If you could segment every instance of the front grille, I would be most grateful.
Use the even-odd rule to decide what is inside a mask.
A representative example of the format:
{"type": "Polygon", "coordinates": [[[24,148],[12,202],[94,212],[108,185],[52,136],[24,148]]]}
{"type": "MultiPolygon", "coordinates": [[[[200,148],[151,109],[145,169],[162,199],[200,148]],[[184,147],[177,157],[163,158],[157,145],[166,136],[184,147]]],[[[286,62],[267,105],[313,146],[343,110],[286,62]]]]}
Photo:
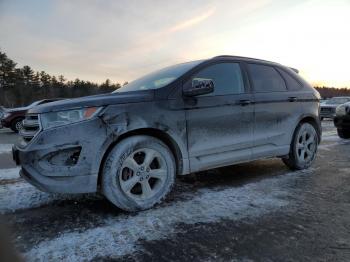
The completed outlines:
{"type": "Polygon", "coordinates": [[[325,112],[334,113],[335,112],[335,108],[329,107],[322,107],[321,110],[321,112],[325,112]]]}
{"type": "Polygon", "coordinates": [[[39,117],[37,114],[28,114],[23,121],[23,127],[20,132],[20,134],[22,137],[23,138],[23,142],[28,143],[33,139],[40,130],[40,126],[39,117]]]}

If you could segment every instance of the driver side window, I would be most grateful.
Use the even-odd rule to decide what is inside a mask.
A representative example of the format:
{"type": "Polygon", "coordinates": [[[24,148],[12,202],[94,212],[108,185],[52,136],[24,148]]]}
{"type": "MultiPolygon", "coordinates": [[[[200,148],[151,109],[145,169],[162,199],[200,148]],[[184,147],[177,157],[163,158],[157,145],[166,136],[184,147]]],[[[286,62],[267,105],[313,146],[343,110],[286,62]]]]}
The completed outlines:
{"type": "Polygon", "coordinates": [[[190,80],[191,84],[194,81],[202,79],[209,79],[213,81],[214,85],[214,92],[209,94],[203,95],[201,96],[216,96],[234,94],[239,94],[244,93],[244,85],[241,71],[239,63],[220,63],[218,64],[211,65],[194,74],[190,80]]]}

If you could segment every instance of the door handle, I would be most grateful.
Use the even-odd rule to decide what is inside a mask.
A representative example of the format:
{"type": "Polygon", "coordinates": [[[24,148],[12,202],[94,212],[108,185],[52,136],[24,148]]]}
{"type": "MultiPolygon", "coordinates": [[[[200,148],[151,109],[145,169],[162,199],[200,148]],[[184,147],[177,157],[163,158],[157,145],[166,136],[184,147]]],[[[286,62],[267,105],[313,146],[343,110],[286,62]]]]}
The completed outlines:
{"type": "Polygon", "coordinates": [[[289,97],[288,100],[289,102],[293,102],[297,101],[297,97],[289,97]]]}
{"type": "Polygon", "coordinates": [[[251,102],[250,100],[240,100],[239,103],[241,106],[246,106],[252,103],[251,102]]]}

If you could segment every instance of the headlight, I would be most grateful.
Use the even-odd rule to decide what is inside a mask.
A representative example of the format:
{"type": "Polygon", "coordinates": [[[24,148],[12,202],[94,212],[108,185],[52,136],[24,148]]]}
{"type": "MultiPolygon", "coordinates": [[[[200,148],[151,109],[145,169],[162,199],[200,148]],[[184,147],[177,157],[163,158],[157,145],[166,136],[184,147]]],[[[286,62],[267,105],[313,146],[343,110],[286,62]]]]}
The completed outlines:
{"type": "Polygon", "coordinates": [[[102,108],[100,107],[88,107],[90,108],[85,108],[63,111],[47,113],[40,115],[41,124],[43,129],[46,129],[61,126],[78,122],[90,119],[95,116],[100,112],[102,108]]]}
{"type": "Polygon", "coordinates": [[[5,112],[2,117],[4,119],[10,116],[12,114],[10,113],[5,112]]]}
{"type": "Polygon", "coordinates": [[[336,109],[336,115],[338,116],[342,116],[346,115],[349,111],[349,107],[348,107],[349,105],[344,104],[339,106],[336,109]]]}

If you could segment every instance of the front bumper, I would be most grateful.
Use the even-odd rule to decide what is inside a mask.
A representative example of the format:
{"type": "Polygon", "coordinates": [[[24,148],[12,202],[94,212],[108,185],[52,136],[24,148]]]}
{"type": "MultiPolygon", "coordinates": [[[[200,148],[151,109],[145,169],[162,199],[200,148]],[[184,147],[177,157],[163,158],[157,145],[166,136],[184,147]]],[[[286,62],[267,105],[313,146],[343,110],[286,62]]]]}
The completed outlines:
{"type": "Polygon", "coordinates": [[[336,116],[334,119],[334,124],[337,129],[350,129],[350,115],[346,115],[344,116],[336,116]]]}
{"type": "Polygon", "coordinates": [[[24,146],[20,144],[14,145],[12,149],[13,160],[21,167],[21,176],[27,181],[36,187],[44,191],[58,193],[88,193],[97,191],[97,184],[99,168],[105,150],[103,145],[106,140],[106,130],[101,125],[98,119],[91,120],[66,126],[55,128],[38,133],[29,144],[24,146]]]}
{"type": "Polygon", "coordinates": [[[9,122],[3,119],[1,119],[0,122],[0,128],[5,128],[3,127],[8,128],[11,126],[9,122]]]}
{"type": "Polygon", "coordinates": [[[320,117],[325,118],[330,118],[335,119],[333,118],[337,115],[335,113],[331,112],[322,112],[321,110],[320,115],[320,117]]]}

